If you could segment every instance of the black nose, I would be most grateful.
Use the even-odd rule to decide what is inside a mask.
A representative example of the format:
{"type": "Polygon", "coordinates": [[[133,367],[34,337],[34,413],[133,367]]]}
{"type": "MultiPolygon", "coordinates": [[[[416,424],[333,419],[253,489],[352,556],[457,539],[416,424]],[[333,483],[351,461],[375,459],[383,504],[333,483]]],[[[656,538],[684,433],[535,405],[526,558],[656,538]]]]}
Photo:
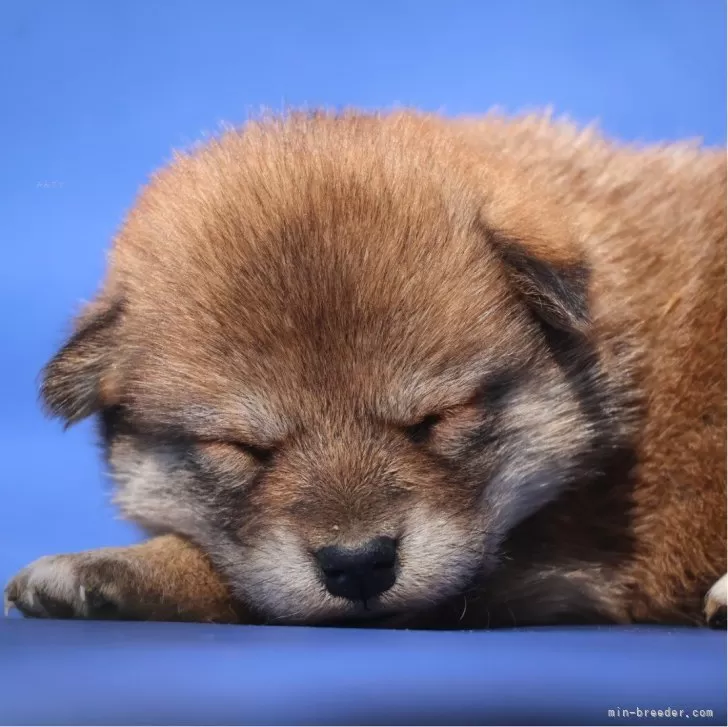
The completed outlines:
{"type": "Polygon", "coordinates": [[[351,549],[335,546],[324,547],[315,554],[323,572],[326,588],[333,595],[355,601],[367,601],[385,592],[395,583],[396,541],[386,537],[380,537],[370,541],[361,547],[351,549]]]}

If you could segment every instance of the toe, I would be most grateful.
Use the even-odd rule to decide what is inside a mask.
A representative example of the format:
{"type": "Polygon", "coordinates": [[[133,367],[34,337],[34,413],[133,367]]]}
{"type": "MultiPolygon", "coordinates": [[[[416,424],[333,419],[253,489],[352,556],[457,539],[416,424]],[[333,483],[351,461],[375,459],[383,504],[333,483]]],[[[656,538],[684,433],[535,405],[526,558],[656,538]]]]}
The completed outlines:
{"type": "Polygon", "coordinates": [[[721,629],[725,629],[727,620],[726,615],[726,603],[728,599],[728,575],[725,575],[715,583],[706,596],[705,603],[705,615],[707,624],[712,628],[721,629]]]}

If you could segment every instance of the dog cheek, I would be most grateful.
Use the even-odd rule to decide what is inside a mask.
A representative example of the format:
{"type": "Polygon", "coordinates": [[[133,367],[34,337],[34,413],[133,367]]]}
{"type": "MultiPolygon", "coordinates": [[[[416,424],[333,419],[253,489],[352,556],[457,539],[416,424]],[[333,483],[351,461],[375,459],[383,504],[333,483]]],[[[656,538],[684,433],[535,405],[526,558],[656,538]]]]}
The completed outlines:
{"type": "Polygon", "coordinates": [[[557,497],[578,478],[582,461],[592,442],[591,428],[576,399],[565,382],[551,382],[522,392],[513,402],[503,419],[501,439],[497,462],[483,491],[484,504],[493,530],[505,536],[512,528],[557,497]]]}
{"type": "Polygon", "coordinates": [[[235,595],[271,623],[300,623],[334,619],[344,617],[349,607],[344,601],[331,597],[324,588],[304,540],[297,533],[291,523],[268,518],[265,527],[253,533],[249,532],[242,542],[220,542],[210,556],[221,572],[225,573],[235,595]]]}
{"type": "Polygon", "coordinates": [[[108,458],[115,487],[114,502],[125,516],[151,533],[174,532],[201,543],[209,541],[216,528],[215,508],[212,495],[200,496],[204,491],[193,472],[185,467],[176,448],[161,444],[139,443],[128,437],[121,437],[110,444],[108,458]]]}
{"type": "Polygon", "coordinates": [[[410,508],[403,528],[404,536],[401,543],[400,570],[397,581],[390,595],[386,593],[383,599],[386,604],[395,608],[426,606],[459,592],[482,567],[486,546],[480,522],[476,512],[472,509],[468,514],[441,508],[434,509],[423,502],[410,508]]]}

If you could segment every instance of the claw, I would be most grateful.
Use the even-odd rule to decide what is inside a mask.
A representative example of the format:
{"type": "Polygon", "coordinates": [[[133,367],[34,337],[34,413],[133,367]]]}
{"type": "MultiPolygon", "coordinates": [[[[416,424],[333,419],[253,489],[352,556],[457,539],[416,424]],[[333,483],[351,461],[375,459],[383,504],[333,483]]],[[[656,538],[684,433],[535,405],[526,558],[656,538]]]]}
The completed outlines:
{"type": "Polygon", "coordinates": [[[12,609],[16,607],[14,599],[12,600],[6,591],[4,594],[4,617],[8,617],[12,609]]]}
{"type": "Polygon", "coordinates": [[[710,627],[718,629],[726,629],[726,602],[728,599],[728,576],[725,575],[715,583],[706,596],[704,606],[704,611],[707,623],[710,627]]]}

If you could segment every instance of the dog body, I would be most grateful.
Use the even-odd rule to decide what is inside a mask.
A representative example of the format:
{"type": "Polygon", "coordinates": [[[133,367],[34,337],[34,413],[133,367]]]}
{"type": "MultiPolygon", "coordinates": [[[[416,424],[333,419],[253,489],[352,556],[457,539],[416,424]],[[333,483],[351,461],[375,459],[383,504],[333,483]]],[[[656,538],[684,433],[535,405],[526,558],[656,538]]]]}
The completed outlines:
{"type": "Polygon", "coordinates": [[[71,422],[98,414],[122,512],[158,537],[135,549],[45,559],[25,570],[9,585],[8,599],[30,615],[48,615],[61,603],[69,615],[94,615],[89,588],[124,615],[286,623],[370,622],[451,628],[558,622],[701,622],[703,596],[726,570],[726,175],[724,154],[686,145],[630,150],[544,118],[447,119],[403,112],[386,115],[303,114],[251,123],[175,160],[145,188],[114,244],[108,276],[96,300],[82,313],[74,335],[45,370],[43,396],[51,411],[71,422]]]}

